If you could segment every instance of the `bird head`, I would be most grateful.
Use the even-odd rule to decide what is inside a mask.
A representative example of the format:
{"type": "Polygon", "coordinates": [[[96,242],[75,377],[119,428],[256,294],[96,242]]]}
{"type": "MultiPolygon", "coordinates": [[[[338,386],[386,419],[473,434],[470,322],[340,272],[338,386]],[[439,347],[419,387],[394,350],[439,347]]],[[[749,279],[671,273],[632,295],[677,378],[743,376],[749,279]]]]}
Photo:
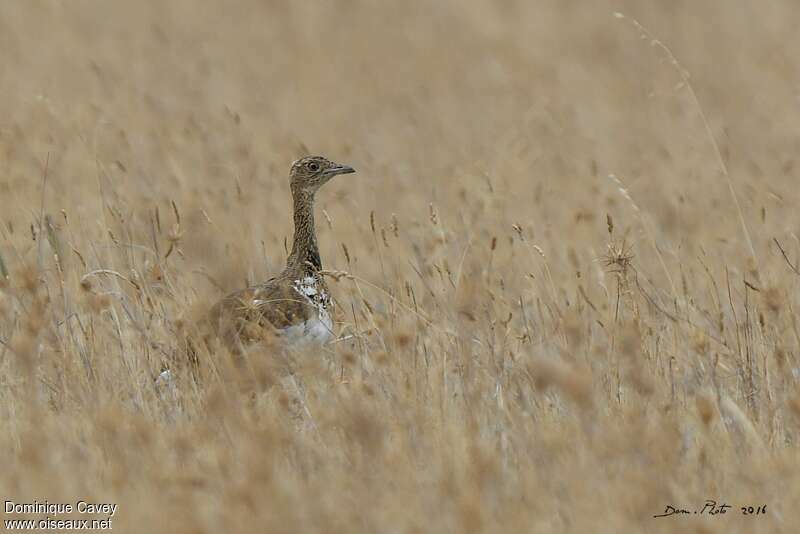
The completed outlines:
{"type": "Polygon", "coordinates": [[[335,163],[321,156],[306,156],[294,162],[291,168],[290,175],[290,181],[292,189],[309,193],[313,193],[335,176],[341,174],[347,174],[356,172],[352,167],[335,163]]]}

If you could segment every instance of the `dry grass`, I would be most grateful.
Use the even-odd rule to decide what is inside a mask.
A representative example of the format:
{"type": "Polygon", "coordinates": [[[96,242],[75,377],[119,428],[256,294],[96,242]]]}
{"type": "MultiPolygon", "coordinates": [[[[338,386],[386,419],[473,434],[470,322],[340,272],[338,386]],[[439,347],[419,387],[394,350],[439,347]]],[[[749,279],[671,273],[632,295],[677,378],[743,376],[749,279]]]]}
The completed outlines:
{"type": "Polygon", "coordinates": [[[17,502],[116,502],[115,532],[791,532],[800,525],[800,360],[798,242],[800,80],[797,2],[672,1],[375,3],[371,2],[4,2],[0,24],[0,236],[0,450],[5,451],[0,494],[17,502]],[[339,178],[318,196],[320,243],[338,305],[338,329],[355,337],[314,353],[279,356],[273,348],[251,354],[244,370],[233,368],[222,351],[200,352],[201,380],[192,380],[179,355],[197,317],[215,298],[280,269],[290,233],[288,162],[307,151],[355,165],[360,174],[339,178]],[[652,519],[669,504],[696,510],[707,498],[734,505],[725,516],[652,519]],[[166,362],[178,372],[178,391],[158,393],[152,381],[166,362]],[[739,506],[764,504],[767,516],[743,517],[739,506]]]}

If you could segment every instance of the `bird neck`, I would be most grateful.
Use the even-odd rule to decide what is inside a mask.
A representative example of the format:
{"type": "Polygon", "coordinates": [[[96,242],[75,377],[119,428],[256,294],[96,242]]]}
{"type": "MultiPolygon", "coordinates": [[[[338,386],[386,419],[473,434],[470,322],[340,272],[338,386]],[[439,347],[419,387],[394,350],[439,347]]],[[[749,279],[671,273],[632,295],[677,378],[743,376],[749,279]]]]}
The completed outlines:
{"type": "Polygon", "coordinates": [[[287,261],[287,266],[300,268],[307,271],[318,271],[322,269],[322,265],[317,243],[313,208],[314,198],[314,193],[299,189],[293,189],[294,233],[292,250],[287,261]]]}

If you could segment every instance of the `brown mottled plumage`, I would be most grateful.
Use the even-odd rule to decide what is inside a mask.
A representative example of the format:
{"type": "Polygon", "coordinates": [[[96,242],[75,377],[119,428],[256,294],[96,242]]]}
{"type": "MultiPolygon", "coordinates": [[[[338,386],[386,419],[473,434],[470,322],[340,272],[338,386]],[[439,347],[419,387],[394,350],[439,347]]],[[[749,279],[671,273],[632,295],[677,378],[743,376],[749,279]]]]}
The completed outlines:
{"type": "Polygon", "coordinates": [[[270,335],[276,335],[291,345],[308,341],[323,343],[332,337],[330,313],[330,300],[327,286],[321,274],[322,264],[317,244],[314,220],[313,204],[316,191],[334,176],[356,172],[352,167],[337,164],[319,156],[308,156],[293,163],[290,173],[290,180],[294,213],[294,242],[285,269],[279,274],[263,283],[249,287],[226,296],[211,309],[210,316],[212,326],[220,337],[229,347],[236,348],[259,340],[270,335]]]}

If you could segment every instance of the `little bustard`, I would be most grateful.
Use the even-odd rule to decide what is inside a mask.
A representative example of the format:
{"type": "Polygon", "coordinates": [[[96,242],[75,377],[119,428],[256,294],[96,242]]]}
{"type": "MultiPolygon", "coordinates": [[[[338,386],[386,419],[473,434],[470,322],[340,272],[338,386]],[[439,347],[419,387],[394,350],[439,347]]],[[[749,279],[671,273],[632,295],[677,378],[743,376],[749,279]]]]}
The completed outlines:
{"type": "Polygon", "coordinates": [[[293,162],[289,176],[293,203],[294,235],[292,249],[282,272],[266,281],[233,293],[223,298],[211,309],[210,318],[212,327],[223,342],[231,348],[237,349],[273,335],[288,346],[310,343],[323,344],[333,337],[329,290],[321,273],[322,263],[317,243],[314,219],[314,199],[318,189],[336,175],[354,173],[353,167],[335,163],[321,156],[308,156],[293,162]]]}

